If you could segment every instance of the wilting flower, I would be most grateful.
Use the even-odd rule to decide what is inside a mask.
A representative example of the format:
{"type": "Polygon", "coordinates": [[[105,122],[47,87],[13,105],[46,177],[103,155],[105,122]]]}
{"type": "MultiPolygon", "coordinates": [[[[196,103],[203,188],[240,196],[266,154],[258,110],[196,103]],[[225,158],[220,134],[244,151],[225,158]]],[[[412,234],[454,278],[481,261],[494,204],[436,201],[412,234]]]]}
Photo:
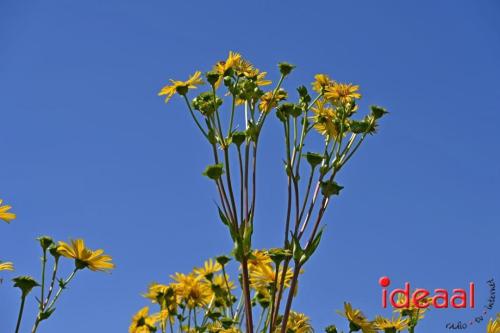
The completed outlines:
{"type": "Polygon", "coordinates": [[[336,82],[327,75],[325,74],[316,74],[315,76],[315,80],[312,84],[313,90],[317,92],[318,93],[323,93],[325,88],[330,86],[334,84],[336,82]]]}
{"type": "Polygon", "coordinates": [[[188,307],[192,309],[196,307],[202,307],[206,305],[211,301],[213,294],[210,286],[203,281],[201,276],[197,276],[193,273],[187,274],[177,273],[171,278],[176,282],[171,284],[174,288],[181,301],[185,303],[188,307]]]}
{"type": "Polygon", "coordinates": [[[490,319],[487,326],[487,333],[500,333],[500,314],[497,314],[497,318],[496,320],[490,319]]]}
{"type": "MultiPolygon", "coordinates": [[[[286,332],[295,333],[311,333],[315,331],[313,329],[309,319],[305,314],[296,312],[292,310],[289,315],[289,318],[287,323],[286,332]]],[[[280,332],[282,328],[278,326],[275,332],[280,332]]]]}
{"type": "Polygon", "coordinates": [[[287,94],[285,90],[280,89],[273,95],[273,91],[266,92],[261,98],[261,100],[259,104],[259,111],[267,113],[273,108],[277,106],[279,101],[285,100],[287,98],[287,94]]]}
{"type": "Polygon", "coordinates": [[[12,208],[10,205],[6,205],[2,206],[3,199],[0,199],[0,220],[2,220],[8,223],[9,223],[16,218],[16,214],[8,211],[12,208]]]}
{"type": "Polygon", "coordinates": [[[13,271],[14,269],[13,263],[11,262],[1,262],[0,260],[0,271],[4,270],[13,271]]]}
{"type": "Polygon", "coordinates": [[[407,318],[398,317],[390,319],[382,317],[383,316],[377,316],[375,319],[375,327],[380,330],[384,330],[386,332],[391,333],[395,333],[396,331],[400,331],[405,330],[408,326],[409,319],[407,318]]]}
{"type": "Polygon", "coordinates": [[[156,331],[156,327],[155,325],[158,318],[154,318],[153,316],[149,316],[149,307],[145,307],[140,310],[133,316],[131,325],[129,327],[129,333],[147,333],[156,331]]]}
{"type": "Polygon", "coordinates": [[[326,99],[333,103],[338,104],[346,104],[351,102],[355,99],[361,98],[361,94],[358,91],[360,86],[349,84],[339,83],[335,83],[332,85],[326,87],[324,95],[326,99]]]}
{"type": "Polygon", "coordinates": [[[350,303],[344,302],[344,312],[338,312],[343,316],[349,320],[350,326],[351,331],[358,331],[360,330],[364,333],[377,333],[373,323],[368,320],[362,312],[358,309],[353,309],[350,303]]]}
{"type": "Polygon", "coordinates": [[[191,76],[190,76],[188,80],[184,81],[169,80],[173,84],[164,86],[158,94],[159,96],[166,95],[165,102],[168,102],[172,96],[176,93],[183,95],[187,93],[189,89],[195,89],[199,85],[203,84],[203,80],[201,78],[201,71],[197,71],[191,76]]]}
{"type": "Polygon", "coordinates": [[[111,256],[103,254],[104,252],[102,249],[94,250],[89,249],[85,247],[85,243],[81,238],[76,240],[72,240],[70,244],[60,241],[57,249],[58,253],[65,257],[70,258],[75,260],[75,264],[78,269],[88,268],[93,271],[104,271],[109,270],[114,268],[114,264],[111,262],[112,258],[111,256]]]}

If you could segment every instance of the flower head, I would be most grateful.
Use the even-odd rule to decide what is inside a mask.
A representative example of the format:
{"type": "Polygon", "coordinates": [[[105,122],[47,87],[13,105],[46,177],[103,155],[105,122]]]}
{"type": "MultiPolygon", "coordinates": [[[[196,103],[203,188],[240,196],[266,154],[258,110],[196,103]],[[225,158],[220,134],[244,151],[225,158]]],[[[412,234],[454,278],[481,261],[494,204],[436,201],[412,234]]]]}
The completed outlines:
{"type": "Polygon", "coordinates": [[[186,275],[181,273],[177,273],[171,278],[176,282],[172,283],[177,295],[179,295],[180,301],[184,302],[190,309],[197,307],[202,307],[208,304],[212,298],[213,293],[209,285],[204,282],[203,278],[192,273],[186,275]]]}
{"type": "Polygon", "coordinates": [[[156,331],[156,326],[155,326],[157,318],[152,317],[154,316],[149,316],[149,307],[145,307],[140,310],[133,316],[131,325],[129,327],[129,333],[147,333],[156,331]]]}
{"type": "Polygon", "coordinates": [[[216,272],[220,271],[223,267],[217,262],[212,259],[208,259],[210,260],[205,261],[203,267],[197,268],[194,269],[194,273],[201,277],[206,278],[210,280],[216,272]]]}
{"type": "Polygon", "coordinates": [[[312,84],[313,90],[317,92],[318,93],[323,93],[325,88],[331,86],[336,82],[327,75],[325,74],[316,74],[315,76],[315,80],[312,84]]]}
{"type": "Polygon", "coordinates": [[[12,280],[14,283],[14,287],[16,287],[20,289],[22,293],[22,296],[25,297],[29,294],[34,287],[40,286],[36,280],[29,276],[20,276],[13,279],[12,280]]]}
{"type": "Polygon", "coordinates": [[[58,244],[57,250],[59,254],[65,257],[70,258],[75,260],[75,264],[78,269],[88,268],[93,271],[103,271],[110,270],[114,268],[114,264],[111,262],[112,258],[111,256],[103,254],[105,252],[101,249],[93,250],[86,248],[84,241],[81,238],[76,240],[72,240],[70,244],[60,241],[58,244]]]}
{"type": "Polygon", "coordinates": [[[360,86],[351,84],[337,83],[333,83],[332,85],[325,87],[325,91],[324,95],[326,99],[335,104],[346,104],[352,102],[353,100],[361,98],[361,94],[358,91],[360,86]]]}
{"type": "Polygon", "coordinates": [[[16,218],[16,214],[8,211],[12,208],[10,205],[6,205],[2,206],[3,199],[0,199],[0,220],[2,220],[6,222],[7,223],[9,223],[16,218]]]}
{"type": "Polygon", "coordinates": [[[353,309],[350,303],[346,302],[344,304],[344,311],[339,313],[343,316],[349,321],[350,325],[351,331],[357,331],[361,330],[364,333],[376,333],[376,330],[374,324],[368,320],[362,312],[358,309],[353,309]]]}
{"type": "Polygon", "coordinates": [[[496,320],[490,319],[487,326],[487,333],[500,333],[500,314],[497,314],[497,318],[496,320]]]}
{"type": "Polygon", "coordinates": [[[377,316],[375,319],[375,327],[380,330],[383,330],[388,333],[395,333],[396,331],[400,331],[405,330],[408,326],[409,319],[407,318],[398,317],[390,319],[382,317],[383,316],[377,316]]]}
{"type": "Polygon", "coordinates": [[[14,269],[13,263],[11,262],[4,262],[0,261],[0,271],[4,270],[13,271],[14,269]]]}
{"type": "Polygon", "coordinates": [[[203,84],[203,80],[201,78],[201,71],[197,71],[192,75],[187,79],[189,80],[183,81],[170,80],[171,84],[164,86],[158,94],[160,96],[166,95],[165,102],[168,102],[173,95],[177,93],[181,95],[186,95],[189,89],[195,89],[199,85],[203,84]]]}
{"type": "Polygon", "coordinates": [[[277,106],[279,101],[286,100],[287,96],[288,96],[286,91],[282,89],[280,89],[275,93],[272,91],[266,92],[261,98],[261,100],[259,104],[259,110],[262,112],[267,113],[273,108],[277,106]]]}
{"type": "MultiPolygon", "coordinates": [[[[288,319],[286,332],[293,333],[313,333],[314,330],[310,322],[309,317],[302,313],[294,312],[296,311],[291,311],[289,315],[289,319],[288,319]]],[[[282,327],[278,327],[276,332],[280,332],[282,327]]]]}

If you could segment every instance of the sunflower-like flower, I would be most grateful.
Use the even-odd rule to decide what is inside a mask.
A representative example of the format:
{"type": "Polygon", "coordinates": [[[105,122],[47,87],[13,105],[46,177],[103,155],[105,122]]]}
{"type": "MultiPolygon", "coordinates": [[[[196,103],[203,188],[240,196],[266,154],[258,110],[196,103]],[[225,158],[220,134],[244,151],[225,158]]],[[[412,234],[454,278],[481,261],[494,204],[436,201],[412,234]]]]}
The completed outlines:
{"type": "Polygon", "coordinates": [[[11,262],[4,262],[0,261],[0,271],[4,270],[13,271],[14,269],[13,263],[11,262]]]}
{"type": "Polygon", "coordinates": [[[353,101],[353,100],[361,98],[361,94],[358,92],[359,86],[357,85],[341,83],[333,83],[332,85],[325,87],[325,91],[324,95],[326,99],[335,104],[340,104],[344,105],[353,101]]]}
{"type": "Polygon", "coordinates": [[[261,98],[259,105],[259,110],[262,112],[267,113],[273,108],[277,106],[279,101],[286,100],[286,99],[288,95],[286,91],[282,89],[279,89],[274,95],[272,91],[270,91],[265,93],[261,98]]]}
{"type": "Polygon", "coordinates": [[[318,93],[323,93],[325,88],[331,86],[336,83],[335,82],[335,81],[331,79],[328,75],[324,74],[316,74],[315,76],[315,80],[312,84],[312,89],[318,93]]]}
{"type": "Polygon", "coordinates": [[[222,266],[218,263],[212,259],[208,259],[210,260],[205,261],[203,267],[195,268],[194,271],[195,274],[209,280],[212,278],[215,273],[219,272],[222,268],[222,266]]]}
{"type": "Polygon", "coordinates": [[[148,333],[156,331],[156,323],[158,318],[153,316],[149,316],[149,307],[146,306],[140,310],[133,316],[131,324],[129,327],[129,333],[148,333]]]}
{"type": "MultiPolygon", "coordinates": [[[[279,288],[283,273],[283,267],[280,267],[278,274],[275,269],[269,264],[265,265],[249,265],[250,287],[258,291],[266,290],[271,287],[274,283],[276,280],[279,288]]],[[[290,268],[288,268],[285,275],[284,286],[286,288],[290,287],[290,282],[293,276],[293,270],[290,268]]]]}
{"type": "MultiPolygon", "coordinates": [[[[302,313],[294,312],[296,311],[290,311],[289,318],[287,323],[286,332],[293,333],[313,333],[314,331],[310,321],[309,317],[302,313]]],[[[282,327],[278,326],[275,332],[280,332],[282,327]]]]}
{"type": "Polygon", "coordinates": [[[184,81],[170,80],[171,84],[163,87],[158,94],[160,96],[166,95],[165,103],[171,99],[171,97],[177,93],[181,95],[186,95],[189,89],[195,89],[199,85],[203,84],[203,80],[201,78],[201,71],[197,71],[192,75],[190,76],[188,80],[184,81]]]}
{"type": "Polygon", "coordinates": [[[406,329],[408,326],[409,319],[408,318],[404,318],[400,316],[391,318],[391,319],[380,316],[375,317],[375,327],[380,330],[382,330],[386,333],[395,333],[406,329]]]}
{"type": "MultiPolygon", "coordinates": [[[[396,301],[397,307],[393,311],[401,314],[401,315],[410,317],[414,320],[420,320],[424,318],[424,314],[428,308],[417,307],[411,298],[409,302],[409,306],[405,307],[402,305],[406,304],[406,296],[402,294],[398,294],[398,297],[396,301]]],[[[425,303],[431,303],[433,298],[425,298],[418,303],[421,305],[425,303]]]]}
{"type": "Polygon", "coordinates": [[[350,325],[350,330],[354,332],[361,330],[364,333],[376,333],[376,329],[374,323],[368,320],[362,312],[358,309],[353,309],[350,303],[346,302],[344,304],[344,312],[338,312],[348,320],[350,325]]]}
{"type": "Polygon", "coordinates": [[[314,107],[310,109],[314,114],[311,118],[313,121],[314,127],[321,135],[329,137],[336,140],[340,139],[341,131],[345,136],[345,133],[348,128],[348,119],[346,118],[344,119],[344,123],[341,127],[341,120],[336,110],[330,106],[329,106],[327,100],[321,99],[316,102],[314,107]]]}
{"type": "Polygon", "coordinates": [[[500,333],[500,312],[498,315],[497,313],[497,318],[496,320],[490,319],[488,323],[486,332],[489,333],[500,333]]]}
{"type": "Polygon", "coordinates": [[[3,200],[1,198],[0,201],[0,220],[2,220],[7,223],[9,223],[16,218],[16,214],[8,211],[12,208],[10,205],[2,205],[3,200]]]}
{"type": "Polygon", "coordinates": [[[265,79],[267,72],[260,72],[260,70],[254,67],[254,65],[243,57],[242,55],[236,52],[230,51],[228,57],[225,61],[221,61],[216,64],[213,69],[213,72],[219,74],[219,78],[214,87],[218,87],[222,81],[224,76],[228,73],[228,71],[232,70],[239,76],[243,76],[247,78],[255,81],[258,86],[263,86],[268,85],[272,83],[271,81],[265,79]]]}
{"type": "Polygon", "coordinates": [[[75,240],[71,240],[71,245],[62,241],[58,242],[57,252],[61,255],[75,260],[75,265],[77,269],[81,269],[88,268],[93,271],[104,271],[113,269],[115,265],[111,262],[113,257],[106,255],[102,249],[92,250],[85,246],[84,240],[80,239],[75,240]]]}
{"type": "Polygon", "coordinates": [[[213,296],[213,293],[210,287],[210,285],[204,282],[203,278],[192,273],[186,275],[181,273],[177,273],[171,277],[175,281],[172,285],[174,288],[176,293],[179,297],[181,302],[183,302],[191,309],[198,307],[202,307],[208,304],[211,300],[213,296]]]}

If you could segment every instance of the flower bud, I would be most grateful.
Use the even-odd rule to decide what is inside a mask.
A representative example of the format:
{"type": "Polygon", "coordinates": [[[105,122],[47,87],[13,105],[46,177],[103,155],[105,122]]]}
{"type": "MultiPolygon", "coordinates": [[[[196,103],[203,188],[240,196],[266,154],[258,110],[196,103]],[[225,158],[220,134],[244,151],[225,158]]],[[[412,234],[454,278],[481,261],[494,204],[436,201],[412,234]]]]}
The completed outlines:
{"type": "Polygon", "coordinates": [[[214,180],[218,180],[221,176],[223,173],[223,164],[221,163],[213,165],[208,165],[203,173],[203,175],[208,177],[209,178],[214,180]]]}
{"type": "Polygon", "coordinates": [[[22,296],[25,297],[29,294],[34,287],[41,286],[30,276],[20,276],[13,279],[12,280],[14,283],[14,287],[16,287],[20,289],[22,293],[22,296]]]}
{"type": "Polygon", "coordinates": [[[216,72],[211,71],[211,72],[206,73],[206,77],[208,82],[209,82],[213,87],[219,79],[220,78],[220,74],[216,72]]]}
{"type": "Polygon", "coordinates": [[[278,64],[278,65],[280,72],[283,76],[286,76],[292,72],[292,71],[296,66],[293,65],[286,62],[282,62],[278,64]]]}
{"type": "Polygon", "coordinates": [[[328,197],[332,195],[339,195],[340,191],[345,187],[339,185],[334,181],[323,181],[321,184],[321,190],[322,194],[328,197]]]}
{"type": "Polygon", "coordinates": [[[40,245],[45,252],[53,243],[54,243],[51,237],[47,236],[41,236],[36,239],[39,241],[40,245]]]}
{"type": "Polygon", "coordinates": [[[308,162],[311,166],[313,168],[320,164],[323,160],[324,159],[323,155],[321,155],[317,153],[311,152],[307,152],[305,155],[308,162]]]}
{"type": "Polygon", "coordinates": [[[379,106],[373,105],[369,108],[371,108],[372,114],[376,120],[380,118],[389,112],[384,108],[383,108],[379,106]]]}

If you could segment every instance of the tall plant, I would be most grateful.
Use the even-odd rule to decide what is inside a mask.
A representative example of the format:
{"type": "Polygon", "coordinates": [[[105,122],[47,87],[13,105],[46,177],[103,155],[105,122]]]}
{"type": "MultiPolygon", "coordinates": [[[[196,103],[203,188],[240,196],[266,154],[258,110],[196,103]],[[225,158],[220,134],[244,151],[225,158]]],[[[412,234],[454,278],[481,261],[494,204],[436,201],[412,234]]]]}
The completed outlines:
{"type": "MultiPolygon", "coordinates": [[[[243,298],[242,315],[232,319],[244,321],[247,332],[255,332],[254,308],[255,298],[266,304],[264,327],[271,332],[286,332],[300,275],[304,266],[317,249],[323,233],[322,222],[326,210],[332,198],[340,193],[343,187],[337,183],[336,178],[339,173],[353,157],[368,136],[375,133],[379,119],[388,112],[382,107],[373,106],[368,114],[358,119],[357,100],[361,98],[359,86],[335,81],[325,74],[316,74],[311,93],[304,85],[297,88],[297,96],[292,98],[284,88],[285,79],[290,76],[296,66],[283,62],[278,64],[280,77],[273,89],[266,89],[273,83],[266,78],[267,73],[261,71],[238,53],[230,52],[226,60],[216,63],[211,71],[205,74],[206,84],[202,78],[202,73],[198,70],[186,81],[173,80],[159,92],[159,96],[166,96],[166,103],[176,94],[184,100],[189,114],[212,152],[213,161],[202,173],[214,182],[219,198],[218,212],[221,220],[227,228],[234,245],[232,256],[239,262],[241,274],[240,283],[243,298]],[[283,159],[285,175],[287,182],[287,203],[284,216],[282,245],[267,251],[257,251],[251,246],[256,213],[258,154],[261,143],[261,132],[273,112],[283,128],[284,155],[283,159]],[[255,289],[255,262],[268,260],[270,282],[255,289]],[[323,149],[318,152],[304,151],[308,140],[323,140],[323,149]],[[193,98],[188,97],[197,87],[204,85],[207,89],[193,98]],[[318,132],[320,136],[313,136],[311,132],[318,132]]],[[[184,287],[178,285],[171,293],[184,287]]],[[[206,309],[207,316],[212,309],[206,309]]]]}

